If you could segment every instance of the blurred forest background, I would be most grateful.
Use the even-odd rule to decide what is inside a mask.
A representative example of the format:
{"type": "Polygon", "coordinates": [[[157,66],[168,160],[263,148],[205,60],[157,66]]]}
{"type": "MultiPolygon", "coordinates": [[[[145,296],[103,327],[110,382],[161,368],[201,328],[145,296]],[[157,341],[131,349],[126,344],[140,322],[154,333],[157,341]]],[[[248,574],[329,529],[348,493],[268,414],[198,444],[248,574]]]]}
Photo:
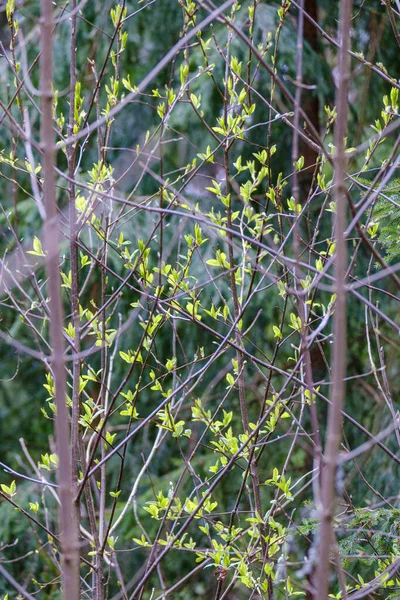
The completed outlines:
{"type": "MultiPolygon", "coordinates": [[[[71,3],[54,2],[54,129],[57,143],[73,133],[81,133],[73,158],[60,146],[55,159],[66,352],[73,352],[79,321],[81,360],[66,362],[69,403],[78,387],[80,454],[72,466],[79,483],[86,470],[82,453],[96,465],[146,417],[146,425],[89,479],[89,493],[81,497],[81,535],[81,597],[108,598],[311,598],[318,545],[315,471],[319,468],[314,417],[324,449],[328,404],[332,377],[334,293],[331,263],[335,253],[333,163],[304,137],[315,139],[311,127],[334,158],[334,111],[338,82],[338,1],[305,0],[302,47],[299,155],[293,155],[293,121],[299,62],[299,11],[297,2],[245,0],[222,11],[234,21],[234,30],[219,16],[181,46],[162,69],[156,67],[173,46],[223,2],[190,2],[186,0],[129,0],[124,3],[90,0],[76,9],[76,78],[73,125],[69,120],[71,97],[71,3]],[[256,438],[214,487],[208,508],[187,526],[187,536],[163,558],[140,588],[141,578],[183,523],[269,407],[273,407],[256,438]],[[74,200],[80,227],[77,247],[79,306],[74,308],[71,266],[71,173],[76,186],[74,200]],[[310,372],[301,362],[303,343],[309,337],[310,372]],[[237,32],[242,32],[270,67],[266,69],[237,32]],[[89,565],[103,570],[103,597],[89,565]],[[130,100],[110,119],[107,113],[122,103],[124,94],[130,100]],[[155,67],[158,72],[134,95],[137,87],[155,67]],[[97,453],[90,454],[106,414],[97,453]],[[307,333],[302,330],[302,309],[308,311],[307,333]],[[297,256],[302,264],[299,280],[292,260],[297,256]],[[227,125],[229,118],[247,113],[243,121],[227,125]],[[245,388],[247,427],[240,401],[245,388]],[[86,504],[91,493],[95,525],[86,504]],[[261,487],[257,496],[254,487],[254,467],[261,487]],[[88,125],[103,117],[100,128],[89,130],[88,125]],[[257,535],[273,550],[267,556],[257,535]],[[189,572],[193,574],[167,594],[189,572]],[[234,91],[239,108],[232,109],[234,91]],[[229,166],[230,198],[226,186],[229,166]]],[[[399,549],[399,315],[397,277],[400,212],[396,167],[388,181],[383,179],[397,160],[398,93],[400,77],[400,6],[396,2],[353,0],[350,34],[352,52],[347,143],[349,200],[358,212],[374,178],[385,194],[358,214],[358,225],[347,236],[348,284],[361,281],[357,296],[348,294],[345,413],[342,426],[341,456],[373,439],[367,450],[338,467],[334,526],[338,545],[332,556],[330,591],[332,598],[359,598],[364,585],[368,599],[400,598],[399,549]],[[363,283],[390,265],[394,274],[363,283]]],[[[0,564],[27,591],[40,599],[61,598],[58,545],[48,534],[58,530],[56,493],[30,479],[57,482],[54,393],[50,356],[41,173],[39,71],[40,1],[2,2],[0,17],[0,96],[1,100],[0,159],[0,449],[2,494],[0,501],[0,564]]],[[[22,594],[0,573],[0,598],[22,594]]]]}

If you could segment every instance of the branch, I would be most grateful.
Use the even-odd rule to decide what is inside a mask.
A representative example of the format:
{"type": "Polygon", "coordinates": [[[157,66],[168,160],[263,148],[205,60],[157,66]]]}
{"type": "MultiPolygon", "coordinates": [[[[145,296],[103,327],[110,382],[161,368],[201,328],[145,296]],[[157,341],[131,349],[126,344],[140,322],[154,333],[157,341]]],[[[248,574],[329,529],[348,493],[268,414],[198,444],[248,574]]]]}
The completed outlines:
{"type": "Polygon", "coordinates": [[[350,74],[350,57],[349,53],[350,37],[351,0],[341,0],[340,7],[339,35],[341,42],[339,57],[339,82],[337,94],[337,117],[335,133],[336,156],[334,160],[335,166],[335,190],[336,212],[335,228],[336,246],[335,268],[336,290],[336,305],[334,317],[333,376],[331,403],[329,407],[325,456],[325,466],[322,477],[319,538],[319,560],[316,574],[314,596],[315,600],[326,600],[329,592],[329,560],[331,549],[334,545],[334,537],[332,522],[335,500],[335,481],[342,422],[341,413],[344,402],[345,391],[346,353],[346,240],[345,236],[347,192],[345,184],[346,170],[345,140],[347,130],[348,108],[348,93],[350,74]]]}
{"type": "Polygon", "coordinates": [[[43,152],[43,164],[44,178],[43,189],[46,211],[45,231],[46,261],[48,280],[48,293],[50,297],[50,337],[53,350],[53,364],[56,393],[56,401],[57,411],[55,428],[56,432],[57,452],[59,460],[58,480],[61,505],[60,515],[63,579],[63,599],[68,600],[79,600],[80,595],[79,584],[79,555],[77,525],[74,518],[70,456],[68,415],[66,403],[66,376],[63,355],[64,351],[63,336],[63,312],[61,294],[61,284],[58,253],[58,226],[54,167],[55,163],[55,150],[52,113],[53,92],[52,88],[53,78],[52,69],[53,17],[51,0],[42,0],[41,9],[41,45],[40,78],[42,118],[41,123],[41,141],[43,152]]]}

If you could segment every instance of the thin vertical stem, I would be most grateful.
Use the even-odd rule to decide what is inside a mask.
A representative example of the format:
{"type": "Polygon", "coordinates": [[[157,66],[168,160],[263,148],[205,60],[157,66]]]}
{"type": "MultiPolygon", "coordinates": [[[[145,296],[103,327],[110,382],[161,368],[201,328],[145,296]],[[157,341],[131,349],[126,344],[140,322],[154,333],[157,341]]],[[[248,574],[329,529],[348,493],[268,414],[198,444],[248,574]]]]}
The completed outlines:
{"type": "MultiPolygon", "coordinates": [[[[304,0],[300,0],[299,4],[298,21],[296,78],[296,86],[294,110],[294,121],[292,149],[292,163],[294,168],[293,175],[293,196],[295,200],[295,204],[301,204],[302,199],[300,194],[299,175],[295,163],[299,158],[299,151],[300,109],[302,101],[303,67],[304,29],[304,0]]],[[[313,396],[313,381],[310,351],[307,341],[308,327],[307,328],[308,312],[304,295],[299,292],[298,299],[298,309],[302,324],[301,333],[301,353],[304,357],[304,369],[302,367],[302,379],[304,370],[304,377],[309,394],[310,402],[310,411],[313,433],[313,437],[315,441],[314,454],[314,466],[320,467],[321,447],[319,428],[318,417],[315,405],[312,400],[313,396]]],[[[297,215],[294,226],[293,239],[294,255],[296,260],[295,271],[295,288],[300,291],[302,290],[301,281],[301,270],[299,265],[300,255],[300,221],[301,215],[297,215]]]]}
{"type": "Polygon", "coordinates": [[[341,433],[341,411],[344,404],[346,360],[346,292],[345,285],[346,263],[346,243],[345,239],[347,190],[345,185],[346,167],[345,140],[347,131],[348,109],[348,93],[350,74],[350,36],[351,0],[341,0],[339,30],[340,45],[339,58],[339,82],[337,94],[337,118],[335,132],[336,155],[334,160],[335,168],[335,196],[336,208],[335,231],[336,244],[335,275],[336,304],[334,318],[334,336],[331,403],[329,408],[325,456],[325,466],[322,476],[320,530],[319,531],[319,560],[317,568],[314,596],[315,600],[324,600],[328,597],[329,587],[329,563],[330,553],[334,546],[332,523],[335,495],[335,482],[337,462],[341,433]]]}
{"type": "Polygon", "coordinates": [[[43,190],[46,209],[46,218],[44,227],[46,252],[46,263],[48,279],[48,294],[50,298],[50,338],[53,351],[52,363],[56,393],[56,403],[57,411],[55,424],[57,451],[59,462],[58,472],[59,494],[61,504],[60,517],[63,588],[63,599],[68,600],[79,600],[79,553],[77,527],[73,516],[74,510],[71,472],[68,415],[66,403],[66,376],[63,355],[64,350],[63,337],[63,312],[61,294],[61,283],[59,265],[57,213],[55,179],[55,149],[52,114],[53,91],[52,86],[53,79],[52,68],[52,40],[53,25],[52,0],[42,0],[41,9],[41,45],[40,78],[42,118],[41,123],[41,142],[43,154],[43,167],[44,177],[43,190]]]}
{"type": "MultiPolygon", "coordinates": [[[[238,376],[237,375],[240,411],[243,429],[245,433],[250,433],[249,419],[246,398],[245,373],[245,364],[242,353],[243,343],[242,336],[237,325],[235,328],[235,340],[237,347],[236,355],[238,376]]],[[[236,277],[235,273],[236,269],[233,249],[234,245],[233,237],[231,232],[227,233],[228,249],[228,255],[230,268],[229,279],[233,302],[233,312],[235,321],[238,323],[241,315],[241,306],[242,300],[238,295],[236,284],[236,277]]],[[[233,223],[232,219],[231,188],[230,161],[229,152],[232,145],[228,137],[224,143],[224,162],[226,193],[229,198],[229,203],[227,207],[227,226],[232,231],[233,223]]],[[[253,490],[255,510],[261,519],[263,513],[258,468],[253,454],[251,454],[250,463],[250,474],[253,490]]],[[[228,85],[230,56],[231,44],[233,36],[232,31],[228,30],[227,57],[225,77],[224,103],[223,108],[225,127],[227,127],[227,121],[229,105],[229,89],[228,85]]],[[[267,552],[267,547],[264,537],[264,525],[260,523],[260,536],[263,555],[266,556],[267,552]]],[[[272,592],[272,586],[270,586],[268,594],[270,599],[272,592]]]]}
{"type": "MultiPolygon", "coordinates": [[[[74,348],[75,356],[79,355],[80,347],[79,292],[77,230],[77,215],[75,203],[76,191],[75,183],[76,145],[74,144],[67,148],[69,187],[69,210],[70,244],[71,294],[71,305],[72,321],[74,328],[74,348]]],[[[71,443],[72,459],[72,477],[74,488],[74,495],[76,495],[77,489],[79,446],[78,440],[79,430],[80,398],[79,389],[80,367],[80,358],[73,358],[72,404],[71,443]]],[[[72,4],[70,56],[70,107],[69,112],[68,135],[73,135],[75,120],[76,60],[76,0],[72,0],[72,4]]],[[[76,515],[79,520],[79,502],[76,508],[76,515]]]]}
{"type": "MultiPolygon", "coordinates": [[[[106,340],[106,325],[107,319],[105,306],[106,296],[106,275],[105,268],[107,264],[107,259],[109,228],[109,219],[107,214],[106,219],[102,260],[101,283],[101,304],[102,308],[101,313],[102,347],[101,352],[101,384],[98,404],[106,415],[107,411],[105,406],[107,375],[107,362],[108,354],[106,340]]],[[[106,512],[106,467],[104,464],[101,469],[100,478],[99,518],[99,540],[100,546],[96,558],[97,573],[95,594],[94,595],[95,600],[104,600],[104,575],[103,571],[104,561],[104,550],[105,542],[104,533],[106,529],[105,510],[106,512]]],[[[101,458],[104,459],[105,455],[104,443],[101,447],[101,458]]]]}

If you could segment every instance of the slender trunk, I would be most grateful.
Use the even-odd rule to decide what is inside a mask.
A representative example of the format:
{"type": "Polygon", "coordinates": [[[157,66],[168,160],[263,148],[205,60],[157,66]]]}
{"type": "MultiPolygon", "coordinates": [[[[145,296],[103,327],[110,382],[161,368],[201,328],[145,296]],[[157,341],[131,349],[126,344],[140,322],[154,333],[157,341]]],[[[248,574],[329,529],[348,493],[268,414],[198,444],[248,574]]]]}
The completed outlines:
{"type": "Polygon", "coordinates": [[[69,420],[66,402],[66,377],[64,361],[63,324],[63,313],[61,293],[61,283],[59,265],[57,212],[55,178],[55,145],[52,115],[53,90],[52,57],[52,39],[53,25],[52,0],[42,0],[41,9],[41,45],[40,78],[42,120],[41,125],[41,141],[43,153],[43,167],[44,177],[43,190],[46,209],[46,219],[44,225],[50,313],[50,338],[53,351],[52,368],[56,391],[56,402],[57,412],[55,425],[56,433],[57,452],[59,460],[58,475],[59,495],[61,504],[60,517],[63,589],[63,599],[68,600],[79,600],[79,551],[76,521],[73,517],[74,509],[71,474],[69,432],[69,420]]]}
{"type": "Polygon", "coordinates": [[[346,291],[345,284],[346,262],[346,242],[344,233],[346,228],[346,195],[347,191],[345,186],[346,168],[345,141],[347,131],[348,109],[348,93],[350,74],[350,36],[351,0],[341,0],[340,7],[339,36],[340,41],[339,62],[339,83],[337,95],[337,116],[335,132],[336,155],[334,160],[335,172],[335,195],[336,209],[335,232],[336,243],[335,274],[336,302],[334,318],[334,337],[331,403],[329,407],[325,456],[325,466],[322,476],[318,558],[314,595],[315,600],[326,600],[329,592],[329,567],[330,553],[334,546],[334,533],[332,527],[332,521],[334,509],[336,468],[341,434],[341,411],[344,404],[346,360],[346,291]]]}

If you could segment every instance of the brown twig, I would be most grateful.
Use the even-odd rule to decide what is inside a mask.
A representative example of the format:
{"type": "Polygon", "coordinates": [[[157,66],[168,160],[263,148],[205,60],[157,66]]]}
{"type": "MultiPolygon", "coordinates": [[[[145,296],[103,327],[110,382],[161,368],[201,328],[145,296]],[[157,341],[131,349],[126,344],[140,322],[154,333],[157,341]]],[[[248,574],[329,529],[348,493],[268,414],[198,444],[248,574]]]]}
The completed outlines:
{"type": "Polygon", "coordinates": [[[329,592],[329,559],[331,550],[334,546],[332,522],[335,500],[335,480],[341,432],[341,415],[345,394],[346,352],[346,289],[345,285],[346,263],[346,241],[344,234],[346,227],[346,213],[347,193],[345,181],[346,169],[345,141],[347,130],[348,108],[348,92],[350,76],[350,36],[351,0],[340,0],[339,35],[341,43],[339,54],[339,82],[337,96],[337,118],[335,132],[336,155],[334,160],[335,168],[335,194],[336,208],[335,231],[336,247],[335,270],[336,305],[334,317],[334,336],[331,402],[328,414],[325,455],[325,465],[322,476],[320,519],[318,543],[318,552],[319,558],[316,570],[314,600],[326,600],[329,592]]]}
{"type": "Polygon", "coordinates": [[[63,354],[63,312],[61,296],[61,281],[58,260],[58,226],[54,167],[55,161],[55,150],[52,113],[53,51],[53,12],[51,0],[41,0],[41,45],[40,78],[42,118],[41,125],[41,142],[43,153],[43,164],[44,178],[43,189],[46,211],[45,232],[46,264],[48,276],[48,291],[50,298],[50,335],[53,352],[53,366],[56,391],[56,438],[59,463],[58,475],[59,495],[61,504],[60,519],[62,555],[63,597],[67,600],[79,600],[79,553],[77,527],[74,513],[70,459],[71,460],[69,436],[68,416],[66,402],[66,378],[63,354]]]}

